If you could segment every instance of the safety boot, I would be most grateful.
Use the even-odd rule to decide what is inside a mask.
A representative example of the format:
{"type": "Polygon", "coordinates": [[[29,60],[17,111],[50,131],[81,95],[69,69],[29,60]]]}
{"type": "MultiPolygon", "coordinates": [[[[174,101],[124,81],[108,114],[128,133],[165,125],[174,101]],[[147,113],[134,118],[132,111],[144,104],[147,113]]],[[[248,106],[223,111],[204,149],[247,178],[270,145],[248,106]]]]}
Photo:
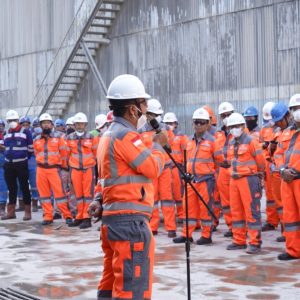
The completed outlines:
{"type": "Polygon", "coordinates": [[[261,252],[261,248],[260,245],[248,245],[247,250],[246,248],[246,253],[251,254],[257,254],[261,252]]]}
{"type": "Polygon", "coordinates": [[[83,221],[82,219],[74,219],[72,223],[68,224],[69,227],[76,227],[80,225],[83,221]]]}
{"type": "Polygon", "coordinates": [[[62,219],[62,217],[60,213],[56,212],[55,212],[53,216],[54,221],[55,220],[58,219],[62,219]]]}
{"type": "MultiPolygon", "coordinates": [[[[174,238],[173,241],[175,243],[185,243],[187,239],[185,238],[187,237],[181,236],[180,237],[174,238]]],[[[189,241],[192,242],[193,242],[193,238],[189,238],[189,241]]]]}
{"type": "Polygon", "coordinates": [[[233,243],[229,245],[228,245],[226,249],[229,250],[235,250],[246,249],[247,247],[247,245],[245,244],[239,244],[233,243]]]}
{"type": "Polygon", "coordinates": [[[14,204],[8,204],[7,207],[7,212],[3,217],[2,215],[1,220],[16,219],[15,209],[16,205],[14,204]]]}
{"type": "Polygon", "coordinates": [[[210,238],[201,237],[201,238],[196,241],[196,244],[199,245],[203,245],[210,244],[212,243],[212,239],[210,238]]]}
{"type": "Polygon", "coordinates": [[[168,237],[171,238],[175,238],[176,236],[176,231],[174,230],[169,230],[168,233],[168,237]]]}
{"type": "Polygon", "coordinates": [[[5,214],[6,207],[6,203],[0,203],[0,217],[4,216],[5,214]]]}
{"type": "Polygon", "coordinates": [[[73,223],[73,222],[72,218],[66,218],[66,224],[69,225],[73,223]]]}
{"type": "Polygon", "coordinates": [[[38,212],[38,200],[36,199],[32,199],[32,212],[38,212]]]}
{"type": "Polygon", "coordinates": [[[280,260],[287,261],[289,260],[300,259],[300,258],[299,258],[292,256],[286,252],[279,254],[277,258],[280,260]]]}
{"type": "Polygon", "coordinates": [[[14,210],[17,212],[24,211],[25,209],[25,208],[24,204],[23,199],[19,199],[19,201],[18,199],[19,205],[17,209],[14,210]]]}
{"type": "Polygon", "coordinates": [[[229,230],[228,231],[224,233],[224,237],[233,237],[233,234],[231,229],[229,230]]]}
{"type": "Polygon", "coordinates": [[[31,204],[27,205],[25,205],[24,209],[25,211],[23,219],[23,221],[27,221],[31,220],[31,204]]]}
{"type": "Polygon", "coordinates": [[[41,224],[41,225],[45,226],[49,225],[53,223],[53,220],[43,220],[41,224]]]}
{"type": "Polygon", "coordinates": [[[88,228],[92,226],[91,223],[91,219],[89,218],[85,219],[83,221],[79,226],[80,229],[84,229],[88,228]]]}

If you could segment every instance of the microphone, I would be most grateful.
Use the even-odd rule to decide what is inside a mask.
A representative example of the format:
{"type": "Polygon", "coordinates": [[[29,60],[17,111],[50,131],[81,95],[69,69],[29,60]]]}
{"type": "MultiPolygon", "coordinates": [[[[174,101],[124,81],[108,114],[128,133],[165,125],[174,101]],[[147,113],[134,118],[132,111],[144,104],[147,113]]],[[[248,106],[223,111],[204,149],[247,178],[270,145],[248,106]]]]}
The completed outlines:
{"type": "MultiPolygon", "coordinates": [[[[151,127],[155,130],[156,134],[158,134],[162,132],[161,127],[157,120],[154,118],[153,118],[149,120],[149,123],[151,127]]],[[[163,145],[164,150],[169,153],[173,152],[172,151],[170,146],[169,145],[165,145],[164,147],[163,145]]]]}

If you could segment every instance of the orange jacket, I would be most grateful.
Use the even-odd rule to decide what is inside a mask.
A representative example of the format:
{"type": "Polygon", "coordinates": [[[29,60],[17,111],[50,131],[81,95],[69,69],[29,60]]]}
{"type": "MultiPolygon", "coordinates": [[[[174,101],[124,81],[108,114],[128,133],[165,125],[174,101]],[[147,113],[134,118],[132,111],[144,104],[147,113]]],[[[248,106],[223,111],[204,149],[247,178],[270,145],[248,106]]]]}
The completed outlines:
{"type": "Polygon", "coordinates": [[[74,132],[67,136],[66,140],[68,152],[68,164],[70,167],[82,170],[96,166],[96,156],[98,144],[98,139],[93,137],[90,133],[84,133],[82,137],[77,136],[76,132],[74,132]]]}
{"type": "Polygon", "coordinates": [[[232,139],[230,143],[229,150],[230,157],[232,158],[231,165],[231,176],[234,178],[239,178],[244,176],[248,176],[255,175],[259,172],[263,172],[265,168],[265,161],[262,150],[258,141],[245,132],[244,132],[238,140],[232,139]]]}
{"type": "Polygon", "coordinates": [[[180,164],[183,164],[184,160],[184,151],[186,148],[188,137],[180,132],[179,131],[175,131],[173,132],[175,135],[172,141],[171,147],[172,151],[172,155],[175,161],[180,164]]]}
{"type": "Polygon", "coordinates": [[[41,134],[36,137],[34,141],[34,150],[36,158],[37,164],[41,166],[47,167],[60,166],[67,169],[67,146],[62,134],[58,132],[51,132],[50,136],[41,134]]]}
{"type": "Polygon", "coordinates": [[[258,141],[260,140],[261,131],[259,127],[257,125],[253,130],[249,131],[249,133],[252,137],[258,141]]]}
{"type": "Polygon", "coordinates": [[[228,147],[230,142],[233,138],[233,136],[229,133],[226,135],[224,131],[221,128],[217,130],[215,134],[215,137],[219,144],[222,150],[224,157],[224,158],[226,161],[230,161],[228,154],[229,147],[228,147]]]}
{"type": "Polygon", "coordinates": [[[275,154],[274,154],[276,166],[278,169],[285,168],[291,168],[300,173],[300,143],[299,130],[297,131],[294,124],[283,131],[278,141],[278,145],[275,154]]]}
{"type": "Polygon", "coordinates": [[[151,218],[154,201],[154,190],[152,180],[159,177],[163,169],[165,161],[164,156],[164,150],[158,145],[154,143],[152,151],[148,149],[143,142],[141,137],[133,126],[123,118],[115,117],[114,121],[106,133],[101,137],[97,157],[99,173],[99,177],[103,186],[103,207],[104,209],[103,216],[123,214],[143,214],[151,218]]]}
{"type": "Polygon", "coordinates": [[[224,156],[223,156],[221,147],[218,141],[211,135],[206,131],[201,138],[197,139],[195,135],[190,137],[187,144],[187,172],[193,174],[195,177],[195,181],[196,181],[205,175],[214,175],[216,168],[216,163],[220,163],[224,161],[224,156]]]}

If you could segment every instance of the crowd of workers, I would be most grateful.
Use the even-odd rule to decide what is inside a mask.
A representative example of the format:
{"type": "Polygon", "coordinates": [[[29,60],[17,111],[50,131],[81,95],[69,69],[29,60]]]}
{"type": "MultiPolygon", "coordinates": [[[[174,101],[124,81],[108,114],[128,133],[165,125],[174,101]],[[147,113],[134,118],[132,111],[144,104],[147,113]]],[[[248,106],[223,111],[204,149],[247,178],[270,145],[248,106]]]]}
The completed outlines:
{"type": "Polygon", "coordinates": [[[192,188],[188,186],[188,235],[185,224],[178,236],[177,224],[185,222],[184,184],[179,171],[161,146],[168,146],[178,166],[184,168],[184,153],[186,149],[186,168],[191,181],[217,219],[223,216],[228,229],[224,236],[232,238],[232,243],[227,246],[227,250],[245,249],[250,255],[261,252],[262,239],[261,232],[281,228],[281,234],[275,242],[285,242],[286,250],[277,257],[281,260],[300,259],[300,144],[300,93],[291,97],[289,104],[268,102],[264,106],[262,112],[263,125],[259,126],[259,111],[251,105],[239,114],[230,102],[222,102],[217,110],[221,124],[217,124],[217,117],[208,105],[196,109],[191,117],[194,133],[189,137],[180,131],[178,119],[173,112],[164,113],[161,103],[147,94],[141,81],[133,75],[121,75],[114,79],[108,90],[110,113],[96,116],[94,130],[87,132],[88,121],[85,114],[80,112],[65,122],[60,119],[55,120],[46,112],[31,122],[27,116],[19,118],[17,111],[11,110],[6,113],[6,122],[0,121],[0,207],[2,220],[16,218],[16,203],[18,197],[20,209],[24,209],[24,222],[31,219],[31,211],[38,211],[38,201],[43,209],[43,225],[47,226],[62,215],[69,227],[78,226],[82,229],[91,227],[91,217],[97,210],[103,212],[101,231],[104,259],[104,270],[98,289],[98,299],[111,299],[113,294],[121,298],[150,299],[151,293],[154,241],[153,236],[158,234],[162,214],[166,234],[176,243],[193,242],[192,235],[196,228],[201,228],[201,236],[195,243],[199,245],[211,244],[213,233],[217,229],[218,221],[213,218],[192,188]],[[266,223],[262,224],[260,203],[264,186],[266,197],[266,223]],[[128,272],[137,280],[135,285],[123,278],[128,272]],[[159,123],[159,133],[149,123],[153,118],[159,123]]]}

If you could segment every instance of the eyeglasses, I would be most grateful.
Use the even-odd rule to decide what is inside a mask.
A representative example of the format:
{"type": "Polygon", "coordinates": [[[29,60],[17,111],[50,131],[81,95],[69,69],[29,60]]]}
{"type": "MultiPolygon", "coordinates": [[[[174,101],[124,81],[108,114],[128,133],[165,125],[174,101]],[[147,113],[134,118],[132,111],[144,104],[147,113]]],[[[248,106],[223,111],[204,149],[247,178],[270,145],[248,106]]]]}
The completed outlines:
{"type": "Polygon", "coordinates": [[[204,125],[208,124],[208,122],[204,120],[193,120],[193,123],[196,125],[204,125]]]}

